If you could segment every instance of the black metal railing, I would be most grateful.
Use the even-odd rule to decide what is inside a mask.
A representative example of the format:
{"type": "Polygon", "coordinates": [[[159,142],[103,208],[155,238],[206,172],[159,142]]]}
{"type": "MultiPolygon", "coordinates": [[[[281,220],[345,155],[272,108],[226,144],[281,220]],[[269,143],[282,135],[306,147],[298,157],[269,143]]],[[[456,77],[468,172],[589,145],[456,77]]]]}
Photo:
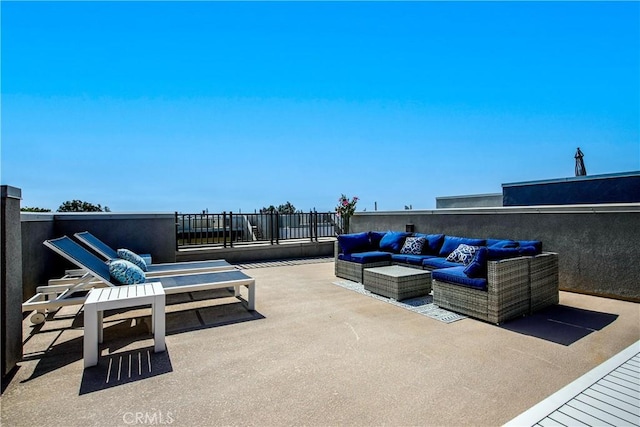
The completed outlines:
{"type": "Polygon", "coordinates": [[[176,243],[177,249],[197,246],[217,246],[230,247],[235,244],[264,243],[277,244],[280,240],[305,239],[316,241],[321,237],[333,237],[342,232],[343,226],[341,218],[332,212],[325,213],[312,211],[307,213],[281,214],[275,211],[269,212],[248,214],[231,212],[213,213],[204,212],[195,214],[181,213],[175,212],[176,226],[176,243]]]}

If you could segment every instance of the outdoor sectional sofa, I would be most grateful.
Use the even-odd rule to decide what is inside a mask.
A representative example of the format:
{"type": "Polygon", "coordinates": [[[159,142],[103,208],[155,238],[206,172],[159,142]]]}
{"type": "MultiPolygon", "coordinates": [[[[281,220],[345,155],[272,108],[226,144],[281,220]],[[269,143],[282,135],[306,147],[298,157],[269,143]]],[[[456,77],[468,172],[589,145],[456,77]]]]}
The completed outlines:
{"type": "Polygon", "coordinates": [[[438,234],[427,234],[389,231],[385,232],[372,231],[338,236],[335,246],[335,276],[362,283],[364,269],[392,265],[402,265],[431,271],[434,303],[438,306],[482,320],[497,324],[513,318],[531,313],[558,302],[558,254],[542,251],[542,242],[533,240],[520,240],[471,238],[438,234]]]}

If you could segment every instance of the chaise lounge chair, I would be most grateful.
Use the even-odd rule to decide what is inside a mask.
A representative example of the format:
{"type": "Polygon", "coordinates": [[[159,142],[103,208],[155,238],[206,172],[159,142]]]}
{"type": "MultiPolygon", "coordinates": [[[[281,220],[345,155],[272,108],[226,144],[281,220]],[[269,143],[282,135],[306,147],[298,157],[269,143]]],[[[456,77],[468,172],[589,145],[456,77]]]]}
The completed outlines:
{"type": "MultiPolygon", "coordinates": [[[[64,306],[84,304],[88,291],[95,287],[119,286],[111,277],[107,263],[65,235],[64,237],[45,241],[45,245],[83,270],[85,274],[75,283],[69,284],[41,286],[37,288],[37,294],[22,304],[22,312],[37,310],[35,314],[31,316],[32,323],[37,324],[44,322],[45,318],[44,314],[45,310],[53,310],[64,306]]],[[[255,310],[255,280],[239,270],[228,270],[224,271],[204,272],[188,271],[188,273],[165,276],[147,278],[145,283],[154,282],[160,282],[166,294],[172,294],[214,289],[234,287],[235,291],[235,297],[246,303],[249,310],[255,310]],[[240,295],[240,286],[248,287],[248,297],[245,301],[240,295]]]]}
{"type": "MultiPolygon", "coordinates": [[[[207,272],[232,270],[236,268],[224,260],[219,260],[197,261],[169,263],[153,264],[147,265],[146,277],[153,277],[177,274],[182,274],[187,272],[207,272]]],[[[86,230],[85,232],[75,233],[74,236],[81,242],[86,245],[108,261],[119,258],[116,251],[86,230]]]]}

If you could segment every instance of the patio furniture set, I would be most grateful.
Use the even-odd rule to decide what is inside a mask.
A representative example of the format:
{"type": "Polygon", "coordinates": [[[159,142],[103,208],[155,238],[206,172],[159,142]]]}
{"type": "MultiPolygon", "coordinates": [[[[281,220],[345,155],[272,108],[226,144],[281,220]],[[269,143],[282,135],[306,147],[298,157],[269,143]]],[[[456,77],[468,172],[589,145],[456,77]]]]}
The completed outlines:
{"type": "Polygon", "coordinates": [[[158,264],[148,265],[142,257],[129,250],[114,250],[85,231],[74,236],[105,259],[100,258],[92,252],[67,236],[45,241],[44,245],[75,265],[77,269],[68,271],[63,278],[50,280],[48,285],[37,287],[37,294],[22,304],[22,312],[36,311],[31,317],[32,324],[44,323],[46,310],[54,311],[64,306],[84,305],[84,362],[86,367],[95,365],[98,361],[98,343],[102,341],[102,313],[106,310],[152,305],[152,331],[154,335],[154,351],[165,351],[165,295],[233,287],[235,297],[242,301],[250,311],[255,310],[255,280],[223,260],[158,264]],[[248,297],[244,300],[240,291],[241,286],[248,288],[248,297]]]}
{"type": "Polygon", "coordinates": [[[542,252],[542,242],[533,240],[485,239],[433,234],[370,231],[339,236],[335,244],[335,276],[362,283],[366,289],[394,299],[398,299],[427,294],[433,290],[433,302],[440,307],[492,323],[499,324],[510,319],[535,312],[559,301],[558,274],[558,253],[542,252]]]}

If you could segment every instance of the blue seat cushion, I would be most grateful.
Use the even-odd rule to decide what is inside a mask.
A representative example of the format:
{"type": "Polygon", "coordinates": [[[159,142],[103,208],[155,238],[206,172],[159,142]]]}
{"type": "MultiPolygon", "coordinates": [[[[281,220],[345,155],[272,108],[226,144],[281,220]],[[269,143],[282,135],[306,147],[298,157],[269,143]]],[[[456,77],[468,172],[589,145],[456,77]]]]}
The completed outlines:
{"type": "Polygon", "coordinates": [[[385,261],[391,261],[391,253],[382,251],[371,251],[367,252],[354,253],[350,254],[350,261],[362,264],[385,261]]]}
{"type": "Polygon", "coordinates": [[[466,267],[463,271],[468,277],[473,278],[487,278],[487,271],[488,249],[485,247],[480,247],[476,252],[472,260],[466,267]]]}
{"type": "Polygon", "coordinates": [[[454,284],[480,290],[487,291],[487,278],[472,278],[467,276],[464,272],[465,266],[459,266],[457,267],[451,267],[432,271],[432,279],[454,284]]]}
{"type": "Polygon", "coordinates": [[[461,237],[453,236],[444,236],[444,240],[441,248],[438,255],[442,257],[446,257],[457,248],[460,244],[464,244],[470,246],[485,246],[487,240],[483,239],[477,239],[461,237]]]}
{"type": "Polygon", "coordinates": [[[423,247],[422,253],[429,255],[438,255],[441,247],[444,240],[444,234],[429,234],[415,233],[414,236],[419,237],[423,237],[426,239],[426,243],[423,247]]]}
{"type": "Polygon", "coordinates": [[[436,269],[453,267],[456,266],[460,266],[460,263],[452,262],[446,260],[446,258],[438,257],[433,257],[424,260],[422,264],[425,268],[432,270],[436,269]]]}
{"type": "Polygon", "coordinates": [[[369,232],[363,232],[362,233],[344,234],[337,236],[338,241],[342,252],[346,254],[357,252],[362,252],[370,250],[369,232]]]}
{"type": "Polygon", "coordinates": [[[402,263],[419,266],[422,266],[423,260],[435,257],[431,255],[423,255],[401,254],[392,254],[391,257],[392,261],[402,263]]]}
{"type": "Polygon", "coordinates": [[[396,253],[399,253],[404,243],[405,238],[411,234],[407,232],[398,232],[388,231],[385,235],[380,241],[379,246],[380,250],[396,253]]]}

